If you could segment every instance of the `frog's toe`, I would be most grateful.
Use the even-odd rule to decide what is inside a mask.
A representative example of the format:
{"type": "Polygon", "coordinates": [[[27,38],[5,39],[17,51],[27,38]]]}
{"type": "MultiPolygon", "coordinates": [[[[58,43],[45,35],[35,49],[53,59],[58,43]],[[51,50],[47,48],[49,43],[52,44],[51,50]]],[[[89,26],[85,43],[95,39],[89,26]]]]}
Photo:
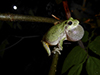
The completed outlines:
{"type": "Polygon", "coordinates": [[[56,47],[53,48],[55,49],[51,52],[54,54],[56,54],[56,51],[60,56],[61,54],[60,49],[56,47]]]}

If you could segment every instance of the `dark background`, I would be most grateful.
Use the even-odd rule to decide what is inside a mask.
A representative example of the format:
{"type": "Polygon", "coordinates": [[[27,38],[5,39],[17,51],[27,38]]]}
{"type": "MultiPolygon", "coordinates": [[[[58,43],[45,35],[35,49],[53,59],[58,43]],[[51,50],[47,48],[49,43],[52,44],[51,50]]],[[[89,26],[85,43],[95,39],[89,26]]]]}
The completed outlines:
{"type": "MultiPolygon", "coordinates": [[[[6,44],[6,49],[3,49],[4,53],[1,53],[0,62],[0,75],[10,74],[11,75],[21,74],[26,75],[41,75],[39,74],[47,75],[51,64],[52,59],[52,55],[49,57],[48,57],[46,52],[42,45],[41,40],[43,36],[52,25],[53,27],[53,24],[44,23],[28,22],[10,22],[0,21],[0,41],[1,45],[5,38],[8,42],[7,46],[6,44]],[[18,27],[18,23],[20,26],[22,27],[18,27]],[[23,37],[27,37],[28,38],[23,38],[23,37]]],[[[63,6],[62,2],[59,1],[61,0],[1,0],[0,3],[0,13],[9,13],[26,15],[39,16],[52,18],[51,14],[53,14],[62,20],[66,20],[65,12],[63,6]],[[13,9],[13,6],[16,5],[18,9],[16,10],[13,9]]],[[[80,23],[83,27],[86,30],[90,32],[94,29],[92,26],[84,23],[84,20],[90,19],[94,20],[92,22],[96,21],[97,18],[94,16],[100,13],[99,10],[100,12],[99,6],[100,8],[99,0],[87,0],[85,4],[84,11],[82,10],[83,0],[68,0],[68,5],[71,12],[72,17],[79,19],[81,21],[80,23]]],[[[64,60],[70,50],[77,45],[78,45],[77,42],[72,42],[64,41],[64,46],[63,44],[64,50],[62,51],[62,55],[59,56],[57,75],[60,75],[63,63],[64,60]],[[68,44],[69,43],[71,44],[68,44]]],[[[96,34],[99,35],[99,26],[96,34]]],[[[85,72],[84,70],[83,73],[85,72]]]]}

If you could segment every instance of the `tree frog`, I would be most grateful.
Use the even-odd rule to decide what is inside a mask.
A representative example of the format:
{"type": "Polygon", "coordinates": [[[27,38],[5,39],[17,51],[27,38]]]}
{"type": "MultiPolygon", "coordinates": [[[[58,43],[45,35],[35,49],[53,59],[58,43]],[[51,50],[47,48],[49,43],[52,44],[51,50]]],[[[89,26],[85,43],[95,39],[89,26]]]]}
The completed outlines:
{"type": "Polygon", "coordinates": [[[51,51],[49,45],[54,46],[56,45],[57,47],[54,48],[55,51],[59,52],[60,55],[60,52],[59,51],[63,50],[63,46],[62,48],[63,42],[64,40],[77,41],[81,39],[84,33],[84,32],[83,28],[79,25],[79,21],[77,19],[73,19],[71,16],[68,20],[63,21],[63,22],[56,25],[52,26],[49,30],[43,37],[41,41],[48,54],[49,57],[51,55],[51,51]],[[77,30],[77,26],[80,30],[81,27],[81,31],[77,31],[79,32],[83,32],[81,34],[81,38],[80,36],[77,40],[77,38],[73,39],[73,38],[70,39],[70,34],[71,36],[72,37],[73,37],[75,32],[76,35],[78,33],[76,32],[75,31],[75,27],[77,30]],[[73,29],[74,31],[73,33],[73,29]]]}

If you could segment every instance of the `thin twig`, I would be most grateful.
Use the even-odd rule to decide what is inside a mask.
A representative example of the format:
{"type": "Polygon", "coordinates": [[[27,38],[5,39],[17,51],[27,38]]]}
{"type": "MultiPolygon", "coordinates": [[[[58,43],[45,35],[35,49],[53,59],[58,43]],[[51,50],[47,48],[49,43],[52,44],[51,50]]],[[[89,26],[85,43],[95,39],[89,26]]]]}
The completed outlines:
{"type": "Polygon", "coordinates": [[[9,49],[16,45],[24,39],[25,38],[21,38],[20,40],[8,47],[1,50],[0,51],[1,52],[9,49]]]}
{"type": "Polygon", "coordinates": [[[82,14],[84,10],[85,11],[86,0],[83,0],[82,10],[81,12],[82,14]]]}
{"type": "Polygon", "coordinates": [[[87,0],[83,0],[83,9],[85,7],[86,1],[87,0]]]}
{"type": "Polygon", "coordinates": [[[5,21],[22,21],[35,22],[42,22],[49,23],[53,23],[57,21],[56,19],[44,17],[32,16],[28,16],[15,14],[0,14],[0,20],[5,21]]]}

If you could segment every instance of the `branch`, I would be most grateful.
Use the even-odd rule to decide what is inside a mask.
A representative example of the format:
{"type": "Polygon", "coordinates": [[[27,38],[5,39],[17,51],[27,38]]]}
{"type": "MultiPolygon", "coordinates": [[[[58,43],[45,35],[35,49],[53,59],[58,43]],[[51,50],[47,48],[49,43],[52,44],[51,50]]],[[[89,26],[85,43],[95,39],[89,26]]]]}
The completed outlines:
{"type": "Polygon", "coordinates": [[[49,23],[53,23],[57,21],[56,19],[43,17],[31,16],[20,15],[14,14],[0,14],[0,20],[5,21],[23,21],[36,22],[42,22],[49,23]]]}
{"type": "Polygon", "coordinates": [[[69,9],[67,0],[65,1],[63,1],[63,6],[65,11],[66,17],[68,20],[71,16],[71,14],[69,9]]]}
{"type": "Polygon", "coordinates": [[[55,75],[55,74],[57,70],[56,71],[58,61],[59,53],[57,51],[56,54],[53,55],[53,58],[52,63],[50,68],[49,73],[48,75],[55,75]]]}

